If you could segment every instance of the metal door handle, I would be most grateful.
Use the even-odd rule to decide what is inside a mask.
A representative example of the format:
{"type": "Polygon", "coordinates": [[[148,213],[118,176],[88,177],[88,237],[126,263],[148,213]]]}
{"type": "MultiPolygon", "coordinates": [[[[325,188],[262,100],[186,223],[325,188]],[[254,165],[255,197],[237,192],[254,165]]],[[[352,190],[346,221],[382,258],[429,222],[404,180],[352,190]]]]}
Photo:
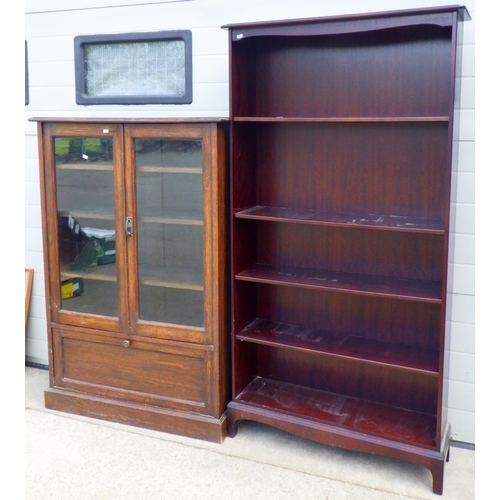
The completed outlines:
{"type": "Polygon", "coordinates": [[[133,221],[132,217],[126,217],[126,235],[128,236],[132,236],[133,232],[133,221]]]}

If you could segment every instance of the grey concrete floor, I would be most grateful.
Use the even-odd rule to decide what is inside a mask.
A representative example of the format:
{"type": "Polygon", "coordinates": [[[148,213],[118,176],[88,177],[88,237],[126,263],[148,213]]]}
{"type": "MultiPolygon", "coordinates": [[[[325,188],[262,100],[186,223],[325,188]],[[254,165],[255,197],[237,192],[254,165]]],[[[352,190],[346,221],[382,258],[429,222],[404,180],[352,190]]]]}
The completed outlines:
{"type": "Polygon", "coordinates": [[[405,461],[342,450],[312,442],[263,425],[250,422],[240,422],[237,436],[218,444],[52,411],[44,408],[43,392],[49,386],[47,370],[25,367],[25,499],[30,500],[54,499],[59,500],[195,500],[200,499],[229,500],[374,500],[419,499],[470,500],[475,497],[475,451],[452,447],[450,461],[445,468],[444,493],[441,497],[432,493],[431,476],[427,469],[405,461]]]}

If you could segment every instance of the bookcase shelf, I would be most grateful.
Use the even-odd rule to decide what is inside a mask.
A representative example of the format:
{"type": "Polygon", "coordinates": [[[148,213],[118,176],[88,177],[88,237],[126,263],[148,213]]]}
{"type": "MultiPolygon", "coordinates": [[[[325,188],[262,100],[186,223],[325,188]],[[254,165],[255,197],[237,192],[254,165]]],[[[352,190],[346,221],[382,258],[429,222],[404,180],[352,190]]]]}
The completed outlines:
{"type": "Polygon", "coordinates": [[[228,407],[228,435],[235,436],[238,420],[254,420],[327,444],[407,459],[430,469],[435,493],[441,494],[450,436],[446,407],[448,354],[446,331],[451,202],[452,196],[453,137],[457,127],[453,104],[457,101],[461,22],[470,18],[464,6],[447,7],[335,17],[229,25],[230,59],[231,216],[232,336],[232,399],[228,407]]]}
{"type": "Polygon", "coordinates": [[[235,213],[236,218],[256,220],[262,220],[303,224],[323,225],[343,227],[356,227],[369,229],[419,232],[431,234],[444,234],[444,222],[435,219],[431,220],[422,218],[392,215],[358,214],[350,213],[331,213],[314,210],[302,210],[283,207],[255,206],[235,213]]]}
{"type": "Polygon", "coordinates": [[[348,293],[394,298],[405,300],[420,301],[440,304],[442,300],[442,287],[440,283],[398,279],[373,276],[331,272],[317,269],[307,269],[278,266],[273,266],[265,264],[256,264],[235,275],[235,279],[263,283],[292,286],[310,289],[323,289],[348,293]]]}
{"type": "Polygon", "coordinates": [[[435,447],[435,439],[434,430],[436,423],[436,416],[411,411],[327,392],[278,381],[256,377],[238,396],[236,401],[302,417],[354,429],[359,432],[369,433],[375,436],[389,436],[393,439],[404,442],[416,443],[430,449],[435,447]]]}
{"type": "Polygon", "coordinates": [[[185,167],[169,167],[147,166],[142,166],[137,169],[138,172],[145,173],[160,173],[183,174],[188,174],[201,175],[203,170],[199,168],[185,167]]]}
{"type": "Polygon", "coordinates": [[[283,116],[269,117],[250,117],[241,116],[233,118],[235,122],[262,122],[285,123],[388,123],[392,122],[396,123],[427,122],[449,122],[449,116],[410,116],[406,117],[376,116],[371,117],[367,116],[345,117],[287,117],[283,116]]]}
{"type": "Polygon", "coordinates": [[[70,170],[77,171],[75,170],[90,171],[108,171],[112,172],[114,167],[113,168],[113,164],[99,163],[90,163],[86,164],[57,164],[57,170],[70,170]]]}
{"type": "Polygon", "coordinates": [[[328,356],[335,356],[358,359],[371,363],[389,366],[401,369],[422,372],[434,376],[438,375],[439,350],[367,338],[355,333],[351,334],[341,334],[333,332],[302,327],[295,325],[256,319],[235,335],[238,340],[263,344],[324,354],[328,356]]]}

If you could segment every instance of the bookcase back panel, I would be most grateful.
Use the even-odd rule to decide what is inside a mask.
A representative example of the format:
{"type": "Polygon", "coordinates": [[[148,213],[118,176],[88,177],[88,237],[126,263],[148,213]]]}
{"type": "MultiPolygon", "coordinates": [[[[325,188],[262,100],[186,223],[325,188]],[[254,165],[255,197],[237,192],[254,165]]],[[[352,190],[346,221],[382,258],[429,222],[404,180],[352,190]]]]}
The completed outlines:
{"type": "Polygon", "coordinates": [[[255,305],[253,319],[260,318],[271,321],[292,324],[313,329],[386,341],[434,349],[439,348],[441,310],[440,305],[375,297],[369,297],[316,290],[307,290],[293,287],[275,286],[260,284],[246,284],[258,295],[258,301],[255,305]]]}
{"type": "Polygon", "coordinates": [[[259,221],[254,222],[257,226],[257,262],[271,265],[318,269],[338,272],[421,280],[441,281],[443,273],[442,253],[443,249],[443,235],[424,235],[413,233],[377,231],[362,229],[331,227],[319,225],[295,224],[259,221]]]}
{"type": "Polygon", "coordinates": [[[449,202],[449,173],[435,166],[447,160],[448,149],[442,145],[448,140],[448,124],[435,123],[431,124],[405,123],[345,124],[261,124],[257,134],[257,161],[253,174],[248,176],[247,185],[256,182],[256,205],[318,210],[324,212],[351,212],[355,214],[401,215],[443,219],[449,202]]]}
{"type": "Polygon", "coordinates": [[[432,376],[400,371],[396,378],[391,368],[366,364],[353,359],[337,358],[333,359],[317,354],[272,347],[268,346],[258,346],[257,351],[258,366],[256,375],[297,385],[330,392],[411,410],[417,410],[423,413],[435,414],[437,410],[437,379],[432,376]],[[392,391],[387,391],[388,386],[392,386],[392,391]]]}
{"type": "Polygon", "coordinates": [[[451,88],[451,64],[449,55],[451,50],[451,31],[450,27],[425,26],[414,26],[367,32],[362,35],[350,34],[301,37],[289,37],[270,36],[240,41],[237,48],[240,54],[253,53],[244,57],[246,69],[239,66],[235,69],[236,75],[245,75],[250,65],[255,73],[255,81],[244,77],[239,80],[249,88],[235,86],[235,115],[269,117],[382,116],[412,116],[447,115],[451,88]]]}

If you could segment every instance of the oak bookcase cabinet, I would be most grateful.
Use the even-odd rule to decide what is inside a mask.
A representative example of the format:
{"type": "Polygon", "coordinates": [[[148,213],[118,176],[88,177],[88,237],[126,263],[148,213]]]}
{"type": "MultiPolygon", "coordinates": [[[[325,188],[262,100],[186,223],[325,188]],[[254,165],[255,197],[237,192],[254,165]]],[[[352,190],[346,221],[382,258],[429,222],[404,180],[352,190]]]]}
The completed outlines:
{"type": "Polygon", "coordinates": [[[219,442],[226,436],[226,406],[229,398],[228,343],[228,279],[226,269],[227,150],[226,139],[227,120],[94,120],[35,118],[38,123],[49,345],[50,388],[45,392],[45,403],[48,408],[219,442]]]}
{"type": "Polygon", "coordinates": [[[351,16],[229,25],[231,95],[230,126],[231,147],[232,349],[232,400],[228,406],[228,435],[235,436],[238,420],[255,420],[326,444],[405,459],[423,465],[432,472],[434,493],[443,492],[444,461],[448,458],[450,433],[446,411],[447,340],[445,335],[452,180],[456,126],[453,108],[459,97],[456,79],[462,21],[470,18],[465,7],[456,6],[351,16]]]}

